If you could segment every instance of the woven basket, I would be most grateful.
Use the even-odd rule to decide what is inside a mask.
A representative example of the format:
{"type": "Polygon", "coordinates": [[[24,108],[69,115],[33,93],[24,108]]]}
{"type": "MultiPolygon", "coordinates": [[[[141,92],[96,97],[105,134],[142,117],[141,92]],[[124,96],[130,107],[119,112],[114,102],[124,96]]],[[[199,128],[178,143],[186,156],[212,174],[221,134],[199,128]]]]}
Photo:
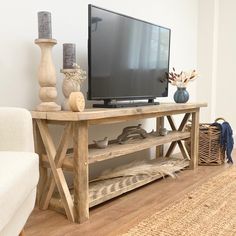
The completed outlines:
{"type": "MultiPolygon", "coordinates": [[[[225,150],[220,144],[220,136],[221,132],[217,126],[211,126],[211,124],[204,123],[200,123],[202,124],[199,124],[199,155],[198,164],[201,165],[220,165],[224,163],[225,161],[225,150]]],[[[190,138],[185,141],[185,145],[188,152],[190,155],[190,151],[191,143],[190,138]]],[[[187,130],[185,131],[191,131],[191,124],[187,124],[185,129],[187,130]]],[[[224,120],[223,118],[219,118],[214,121],[217,122],[220,120],[224,120]]]]}

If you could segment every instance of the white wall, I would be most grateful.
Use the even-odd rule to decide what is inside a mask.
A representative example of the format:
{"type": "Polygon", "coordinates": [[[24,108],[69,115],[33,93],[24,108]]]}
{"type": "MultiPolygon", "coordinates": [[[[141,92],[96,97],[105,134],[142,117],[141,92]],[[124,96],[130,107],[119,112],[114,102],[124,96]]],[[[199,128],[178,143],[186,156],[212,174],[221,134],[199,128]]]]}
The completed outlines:
{"type": "Polygon", "coordinates": [[[216,85],[216,117],[225,117],[226,120],[230,122],[236,132],[236,113],[235,109],[236,93],[236,76],[234,70],[236,67],[236,57],[235,59],[236,51],[236,31],[234,30],[236,26],[236,14],[235,16],[236,8],[236,1],[232,0],[226,0],[222,1],[219,1],[219,15],[218,46],[217,68],[216,85]]]}
{"type": "Polygon", "coordinates": [[[201,109],[201,122],[212,122],[215,118],[215,101],[216,93],[215,89],[216,85],[217,58],[218,34],[218,0],[199,0],[199,8],[198,31],[198,70],[200,74],[200,77],[197,81],[197,97],[199,101],[203,101],[208,103],[208,109],[201,109]]]}
{"type": "MultiPolygon", "coordinates": [[[[62,102],[62,98],[61,85],[63,76],[59,72],[62,67],[62,43],[69,42],[76,43],[77,49],[77,61],[83,69],[87,69],[87,6],[89,3],[147,21],[171,28],[172,32],[171,45],[171,67],[173,66],[178,70],[192,69],[196,68],[197,60],[197,40],[198,8],[198,0],[155,0],[139,1],[135,0],[123,1],[98,0],[88,1],[84,0],[52,1],[45,0],[37,1],[26,0],[18,1],[8,0],[1,3],[0,26],[0,33],[1,37],[0,44],[0,106],[16,106],[34,109],[39,102],[38,95],[39,86],[36,78],[37,68],[40,58],[40,52],[39,47],[33,43],[37,36],[37,11],[46,10],[52,13],[53,38],[57,39],[58,43],[53,50],[53,58],[56,68],[58,77],[58,81],[57,85],[59,94],[58,103],[62,102]]],[[[112,125],[115,131],[111,132],[107,127],[93,127],[90,132],[91,134],[91,140],[104,137],[106,133],[110,138],[115,137],[121,132],[121,128],[128,124],[112,125]]],[[[190,97],[190,101],[196,101],[196,82],[189,85],[190,97]]],[[[162,101],[174,101],[172,99],[175,88],[170,86],[170,93],[169,98],[159,99],[162,101]]],[[[153,121],[145,122],[145,127],[149,132],[152,128],[153,121]]],[[[87,81],[83,87],[84,95],[87,90],[87,81]]]]}
{"type": "Polygon", "coordinates": [[[236,2],[233,0],[226,0],[222,1],[218,0],[199,0],[199,23],[198,30],[199,28],[198,41],[198,68],[202,76],[201,77],[197,84],[197,96],[198,100],[207,101],[209,106],[208,109],[203,109],[201,120],[207,122],[213,122],[216,117],[224,117],[231,125],[236,132],[236,115],[234,109],[234,102],[236,99],[236,94],[235,90],[236,84],[236,76],[234,75],[236,48],[236,32],[234,29],[236,25],[236,17],[235,13],[236,9],[236,2]]]}

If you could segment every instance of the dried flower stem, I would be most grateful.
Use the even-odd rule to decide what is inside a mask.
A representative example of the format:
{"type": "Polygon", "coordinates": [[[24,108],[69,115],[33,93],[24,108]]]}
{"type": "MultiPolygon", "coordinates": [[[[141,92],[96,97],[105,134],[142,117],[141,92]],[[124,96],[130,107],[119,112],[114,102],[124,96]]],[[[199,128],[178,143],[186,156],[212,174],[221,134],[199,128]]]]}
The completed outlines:
{"type": "Polygon", "coordinates": [[[169,73],[167,73],[167,77],[169,82],[170,83],[175,86],[180,87],[186,87],[189,82],[192,81],[198,77],[198,73],[197,75],[196,70],[191,70],[193,71],[187,72],[181,71],[180,73],[176,73],[175,68],[173,68],[173,71],[169,73]]]}

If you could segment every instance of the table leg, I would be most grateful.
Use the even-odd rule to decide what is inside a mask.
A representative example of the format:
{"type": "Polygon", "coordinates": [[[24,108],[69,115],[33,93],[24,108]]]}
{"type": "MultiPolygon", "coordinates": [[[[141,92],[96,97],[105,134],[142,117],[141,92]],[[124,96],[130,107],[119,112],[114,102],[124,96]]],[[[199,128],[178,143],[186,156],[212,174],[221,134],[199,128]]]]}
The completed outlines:
{"type": "MultiPolygon", "coordinates": [[[[164,128],[164,117],[157,117],[156,120],[156,132],[158,133],[161,128],[164,128]]],[[[159,145],[161,146],[157,146],[156,149],[156,158],[161,157],[163,157],[164,147],[164,145],[159,145]]]]}
{"type": "MultiPolygon", "coordinates": [[[[70,123],[67,123],[65,126],[62,136],[57,149],[54,161],[57,169],[61,168],[63,161],[66,155],[66,152],[68,148],[69,139],[71,135],[71,127],[70,123]]],[[[53,174],[51,173],[49,176],[44,188],[44,191],[41,198],[40,203],[40,208],[44,210],[48,209],[48,207],[49,203],[54,191],[56,185],[53,174]]]]}
{"type": "Polygon", "coordinates": [[[74,196],[75,218],[75,222],[80,223],[86,221],[89,217],[89,200],[88,167],[88,125],[87,121],[81,121],[79,122],[74,122],[73,127],[73,132],[74,154],[74,196]]]}
{"type": "Polygon", "coordinates": [[[190,169],[195,169],[198,165],[198,160],[199,152],[198,154],[199,144],[199,109],[196,110],[196,111],[192,113],[192,119],[191,136],[191,152],[190,169]]]}
{"type": "Polygon", "coordinates": [[[60,195],[62,203],[66,213],[67,217],[70,221],[74,222],[74,205],[63,173],[62,169],[57,167],[54,161],[56,156],[56,150],[46,122],[41,120],[37,120],[37,123],[41,136],[47,155],[47,156],[50,166],[54,179],[55,182],[60,195]]]}
{"type": "Polygon", "coordinates": [[[46,152],[43,143],[37,124],[36,120],[33,120],[34,139],[35,151],[39,156],[39,172],[40,172],[38,185],[37,186],[37,193],[36,202],[39,207],[40,205],[40,201],[43,191],[44,186],[47,181],[48,177],[47,168],[42,167],[41,160],[42,162],[42,154],[45,154],[46,152]]]}

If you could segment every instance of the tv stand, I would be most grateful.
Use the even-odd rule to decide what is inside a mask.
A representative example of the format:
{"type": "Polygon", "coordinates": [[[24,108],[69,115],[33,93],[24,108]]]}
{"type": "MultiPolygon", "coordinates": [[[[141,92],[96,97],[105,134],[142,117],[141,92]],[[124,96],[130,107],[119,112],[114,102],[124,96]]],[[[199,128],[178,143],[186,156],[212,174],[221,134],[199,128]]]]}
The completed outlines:
{"type": "Polygon", "coordinates": [[[154,105],[158,105],[161,103],[157,102],[154,102],[154,99],[148,99],[148,101],[146,102],[136,102],[132,101],[128,102],[112,102],[112,100],[110,99],[105,99],[103,104],[93,104],[93,107],[100,108],[114,108],[131,107],[145,106],[154,105]]]}
{"type": "MultiPolygon", "coordinates": [[[[42,112],[36,111],[32,112],[34,124],[34,135],[36,147],[36,151],[39,155],[40,161],[40,178],[38,186],[37,198],[39,201],[39,208],[45,210],[49,207],[62,213],[66,214],[68,219],[73,222],[82,222],[88,220],[89,216],[89,208],[104,202],[139,187],[163,177],[159,174],[146,175],[139,179],[132,181],[131,176],[122,176],[118,180],[117,178],[106,180],[97,184],[89,179],[89,169],[93,163],[110,161],[114,158],[121,157],[126,158],[126,155],[151,148],[156,147],[156,162],[165,155],[167,162],[172,154],[176,146],[178,145],[184,159],[187,159],[183,163],[191,169],[196,169],[198,162],[199,118],[199,112],[201,107],[205,107],[207,103],[190,103],[182,104],[170,103],[157,106],[150,106],[135,108],[109,109],[87,109],[82,112],[61,111],[53,112],[42,112]],[[142,120],[148,119],[153,117],[156,121],[153,127],[156,131],[156,135],[150,134],[144,139],[135,139],[130,142],[121,145],[115,140],[111,140],[106,148],[102,149],[95,148],[94,145],[89,145],[89,128],[93,125],[112,124],[112,123],[142,120]],[[159,129],[164,127],[164,117],[166,117],[172,130],[165,136],[158,136],[159,129]],[[48,125],[62,126],[64,129],[60,137],[55,136],[55,141],[48,125]],[[69,171],[73,173],[74,189],[69,189],[63,171],[69,171]],[[190,150],[190,155],[188,154],[182,141],[188,138],[191,140],[190,150]],[[180,114],[184,115],[178,128],[174,121],[174,116],[180,114]],[[191,128],[191,132],[184,130],[185,126],[190,116],[192,121],[191,128]],[[104,191],[103,186],[110,186],[111,182],[105,182],[110,180],[117,188],[112,188],[108,191],[104,191]],[[162,145],[169,143],[171,144],[165,153],[162,145]],[[72,143],[73,149],[68,149],[72,143]],[[56,186],[58,191],[54,190],[56,186]]],[[[110,135],[114,131],[110,126],[110,135]]]]}

